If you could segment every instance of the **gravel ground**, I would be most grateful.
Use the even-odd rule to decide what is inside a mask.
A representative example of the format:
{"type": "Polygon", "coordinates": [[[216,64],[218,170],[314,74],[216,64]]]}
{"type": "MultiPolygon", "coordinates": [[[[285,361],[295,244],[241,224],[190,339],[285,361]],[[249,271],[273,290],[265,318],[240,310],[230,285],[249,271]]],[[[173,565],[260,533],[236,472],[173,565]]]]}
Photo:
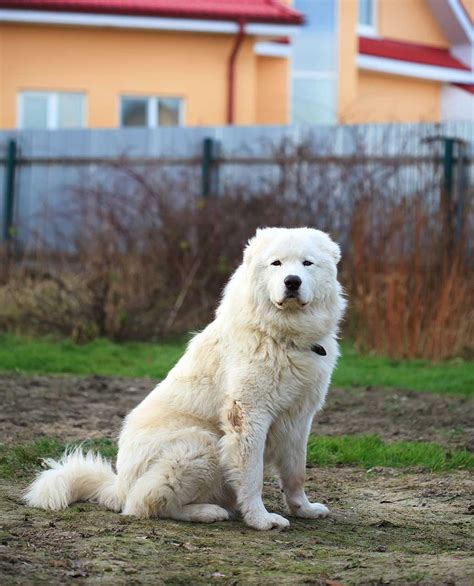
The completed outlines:
{"type": "MultiPolygon", "coordinates": [[[[317,521],[292,520],[291,530],[280,533],[256,533],[236,521],[206,526],[158,520],[141,521],[124,517],[90,504],[77,504],[61,514],[26,508],[20,500],[27,479],[0,482],[0,580],[2,584],[63,584],[71,582],[89,584],[326,584],[474,584],[472,524],[474,480],[467,471],[440,474],[379,468],[368,471],[348,468],[308,469],[307,489],[312,499],[327,503],[334,512],[330,518],[317,521]]],[[[69,440],[117,436],[123,416],[153,387],[154,381],[103,377],[27,376],[1,375],[0,380],[0,443],[11,445],[46,436],[69,440]]],[[[315,433],[328,434],[375,433],[389,440],[404,439],[434,441],[446,446],[473,449],[472,403],[467,398],[383,389],[331,390],[327,405],[315,424],[315,433]]],[[[285,513],[276,483],[267,481],[264,490],[268,509],[285,513]]]]}

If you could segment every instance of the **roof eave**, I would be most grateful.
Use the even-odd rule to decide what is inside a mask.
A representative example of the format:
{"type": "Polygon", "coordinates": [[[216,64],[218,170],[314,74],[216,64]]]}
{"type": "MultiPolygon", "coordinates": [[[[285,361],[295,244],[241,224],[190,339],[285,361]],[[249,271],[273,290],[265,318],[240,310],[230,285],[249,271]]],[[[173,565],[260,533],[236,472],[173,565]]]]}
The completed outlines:
{"type": "Polygon", "coordinates": [[[274,36],[291,35],[297,33],[300,28],[299,24],[289,23],[283,23],[277,20],[242,19],[223,19],[211,18],[207,19],[189,18],[178,18],[159,16],[142,16],[105,13],[101,13],[41,10],[0,8],[0,22],[9,22],[48,25],[81,26],[116,28],[125,28],[149,30],[165,30],[191,32],[233,34],[239,31],[239,22],[245,21],[247,34],[263,36],[274,36]]]}
{"type": "Polygon", "coordinates": [[[362,54],[358,54],[357,59],[357,65],[360,69],[370,71],[387,74],[403,76],[435,81],[451,83],[471,84],[474,83],[474,72],[459,69],[392,59],[370,55],[362,54]]]}
{"type": "Polygon", "coordinates": [[[263,15],[259,14],[242,14],[237,11],[233,14],[222,11],[201,10],[197,8],[190,10],[171,8],[153,9],[137,6],[129,6],[125,3],[116,6],[108,5],[100,5],[92,3],[82,6],[78,4],[71,5],[65,4],[58,8],[58,4],[49,3],[45,0],[40,6],[33,3],[20,6],[12,1],[0,0],[0,9],[52,13],[59,13],[101,15],[111,15],[129,17],[144,17],[215,21],[232,21],[238,23],[243,21],[247,23],[290,25],[301,25],[304,21],[303,15],[294,10],[283,6],[278,6],[279,10],[272,14],[263,15]]]}

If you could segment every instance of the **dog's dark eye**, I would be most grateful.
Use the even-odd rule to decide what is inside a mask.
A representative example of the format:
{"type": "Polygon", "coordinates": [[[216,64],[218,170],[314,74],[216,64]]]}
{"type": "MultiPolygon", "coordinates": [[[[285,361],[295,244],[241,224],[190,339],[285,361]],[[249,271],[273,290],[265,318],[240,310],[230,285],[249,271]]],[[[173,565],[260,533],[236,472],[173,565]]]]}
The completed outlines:
{"type": "Polygon", "coordinates": [[[304,260],[306,261],[303,261],[303,265],[306,266],[310,266],[314,264],[314,263],[308,260],[304,260]]]}
{"type": "Polygon", "coordinates": [[[276,260],[272,262],[271,265],[276,266],[281,266],[281,261],[277,260],[276,260]]]}

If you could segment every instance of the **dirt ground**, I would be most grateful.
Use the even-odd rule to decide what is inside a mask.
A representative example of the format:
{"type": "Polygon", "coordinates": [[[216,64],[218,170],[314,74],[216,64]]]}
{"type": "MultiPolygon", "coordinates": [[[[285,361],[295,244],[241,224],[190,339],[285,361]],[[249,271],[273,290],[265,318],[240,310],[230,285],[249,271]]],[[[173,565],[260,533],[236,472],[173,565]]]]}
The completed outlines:
{"type": "MultiPolygon", "coordinates": [[[[68,440],[114,437],[118,434],[123,417],[155,386],[156,382],[149,379],[129,379],[98,376],[85,377],[63,376],[36,376],[0,375],[0,397],[2,404],[0,415],[0,441],[7,443],[30,440],[42,435],[68,440]]],[[[465,447],[474,452],[474,430],[473,401],[463,396],[442,395],[390,389],[365,388],[348,390],[333,388],[329,393],[326,405],[315,421],[314,431],[322,435],[336,435],[373,433],[389,440],[406,440],[433,441],[447,447],[465,447]]]]}
{"type": "MultiPolygon", "coordinates": [[[[281,533],[257,533],[235,521],[206,526],[156,520],[139,522],[82,502],[59,514],[23,507],[20,496],[26,482],[0,480],[0,584],[60,584],[78,582],[86,584],[322,584],[474,584],[473,544],[474,478],[464,471],[440,474],[379,468],[368,471],[350,468],[308,469],[307,487],[311,499],[328,504],[333,514],[327,519],[316,521],[291,520],[291,529],[281,533]]],[[[154,381],[97,377],[30,377],[1,375],[0,380],[0,443],[17,444],[43,436],[69,440],[117,436],[122,417],[152,388],[154,381]]],[[[474,449],[473,402],[465,398],[385,389],[331,390],[327,406],[315,423],[315,433],[330,434],[375,433],[386,439],[435,441],[447,447],[474,449]]],[[[265,499],[269,510],[285,513],[275,481],[265,483],[265,499]]]]}

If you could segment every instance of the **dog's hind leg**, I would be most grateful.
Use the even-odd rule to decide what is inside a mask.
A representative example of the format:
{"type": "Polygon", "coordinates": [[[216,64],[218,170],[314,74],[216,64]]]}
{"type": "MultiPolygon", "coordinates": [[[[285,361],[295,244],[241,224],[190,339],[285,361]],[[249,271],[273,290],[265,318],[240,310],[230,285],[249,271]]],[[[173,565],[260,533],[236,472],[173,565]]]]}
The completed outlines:
{"type": "Polygon", "coordinates": [[[223,508],[215,504],[201,504],[214,499],[219,490],[217,443],[217,437],[207,432],[198,433],[194,432],[169,443],[162,451],[159,460],[152,464],[145,473],[135,481],[127,497],[123,514],[141,517],[156,517],[207,523],[228,519],[230,514],[223,508]]]}
{"type": "Polygon", "coordinates": [[[212,504],[188,504],[174,510],[170,510],[168,513],[169,518],[183,521],[205,523],[210,523],[227,520],[231,517],[228,511],[218,505],[212,504]]]}

